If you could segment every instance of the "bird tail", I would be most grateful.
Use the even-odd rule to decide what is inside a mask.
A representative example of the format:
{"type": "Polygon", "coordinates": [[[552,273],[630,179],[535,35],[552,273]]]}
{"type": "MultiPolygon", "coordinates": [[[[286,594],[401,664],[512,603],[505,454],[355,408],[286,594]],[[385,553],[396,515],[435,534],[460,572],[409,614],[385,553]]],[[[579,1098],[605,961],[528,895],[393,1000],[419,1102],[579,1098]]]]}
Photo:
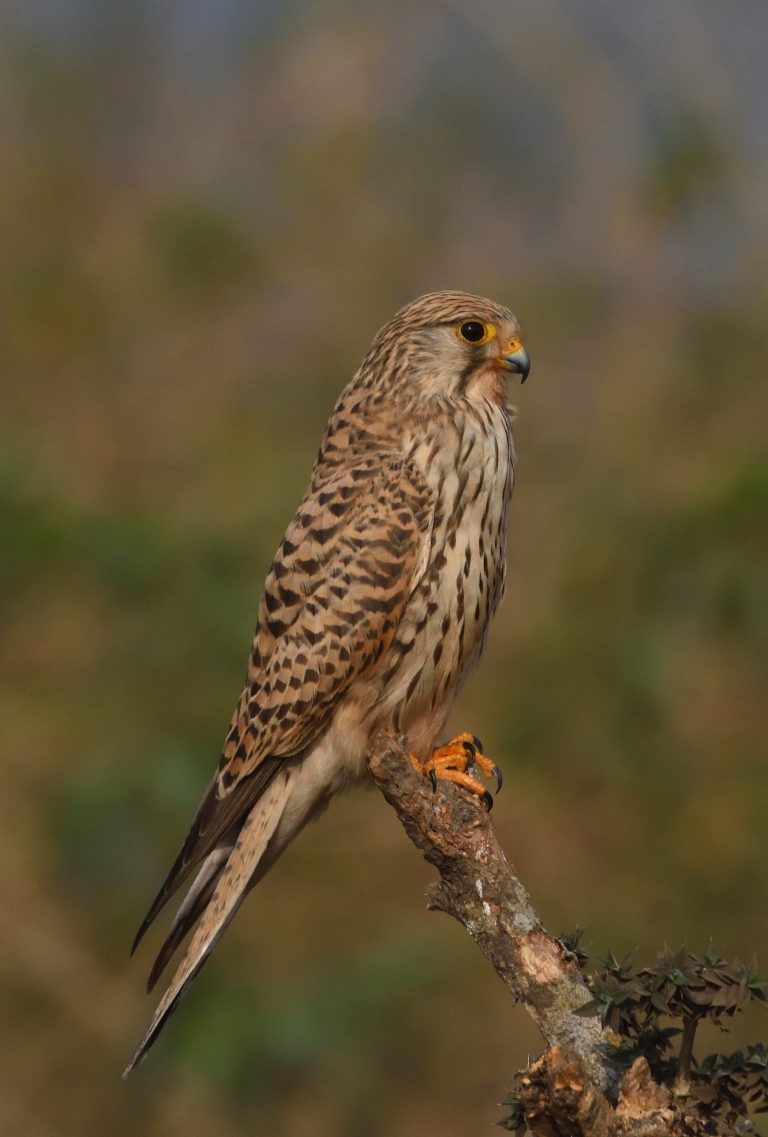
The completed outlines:
{"type": "Polygon", "coordinates": [[[207,856],[186,896],[176,913],[170,929],[157,954],[146,984],[147,993],[151,993],[162,973],[178,947],[206,909],[211,899],[234,846],[234,837],[229,841],[221,845],[207,856]]]}
{"type": "MultiPolygon", "coordinates": [[[[173,978],[158,1007],[149,1028],[124,1072],[123,1078],[138,1064],[157,1039],[165,1023],[175,1009],[239,907],[281,818],[290,793],[290,776],[278,776],[271,783],[247,817],[223,868],[213,863],[205,877],[206,867],[201,871],[200,889],[193,885],[194,899],[184,902],[158,960],[167,961],[166,946],[178,943],[184,934],[179,929],[189,927],[188,917],[199,912],[202,900],[207,899],[200,921],[173,978]]],[[[152,974],[155,979],[159,972],[156,964],[152,974]]]]}

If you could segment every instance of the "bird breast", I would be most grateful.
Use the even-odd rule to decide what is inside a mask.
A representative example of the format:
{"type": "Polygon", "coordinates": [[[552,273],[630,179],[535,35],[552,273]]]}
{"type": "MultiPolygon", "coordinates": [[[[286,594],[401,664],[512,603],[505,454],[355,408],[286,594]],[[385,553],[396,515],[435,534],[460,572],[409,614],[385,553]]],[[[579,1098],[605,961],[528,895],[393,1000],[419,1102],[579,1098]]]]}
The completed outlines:
{"type": "Polygon", "coordinates": [[[397,728],[410,734],[420,722],[425,736],[439,731],[462,680],[482,652],[490,621],[503,595],[506,571],[506,538],[508,505],[514,477],[514,452],[509,412],[495,401],[467,402],[457,412],[440,417],[409,441],[408,458],[421,469],[436,497],[427,566],[403,613],[384,674],[381,700],[397,728]]]}

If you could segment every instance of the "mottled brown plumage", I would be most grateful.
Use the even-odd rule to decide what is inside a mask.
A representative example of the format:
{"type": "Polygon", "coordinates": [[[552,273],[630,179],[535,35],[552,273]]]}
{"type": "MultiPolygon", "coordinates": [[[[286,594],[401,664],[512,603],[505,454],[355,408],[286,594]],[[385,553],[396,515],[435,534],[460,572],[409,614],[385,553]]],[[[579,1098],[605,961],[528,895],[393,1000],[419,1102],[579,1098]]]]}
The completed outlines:
{"type": "Polygon", "coordinates": [[[326,428],[307,492],[286,532],[265,583],[247,675],[215,775],[204,796],[187,839],[136,938],[134,948],[157,913],[195,868],[200,868],[150,974],[150,988],[187,932],[196,925],[192,939],[129,1069],[144,1055],[246,894],[300,830],[346,782],[363,778],[367,743],[379,728],[390,726],[406,734],[415,757],[423,763],[432,753],[460,684],[481,651],[505,585],[507,512],[514,476],[514,448],[506,390],[509,371],[529,372],[515,316],[490,301],[456,291],[426,294],[400,311],[377,335],[358,372],[342,392],[326,428]]]}

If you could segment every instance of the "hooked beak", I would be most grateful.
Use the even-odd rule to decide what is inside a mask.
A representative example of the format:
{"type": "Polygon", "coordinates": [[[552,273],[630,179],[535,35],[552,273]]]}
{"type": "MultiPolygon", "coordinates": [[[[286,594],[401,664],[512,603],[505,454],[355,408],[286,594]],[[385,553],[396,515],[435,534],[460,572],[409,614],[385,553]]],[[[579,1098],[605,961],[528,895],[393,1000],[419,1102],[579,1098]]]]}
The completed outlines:
{"type": "Polygon", "coordinates": [[[530,357],[519,339],[513,339],[504,346],[498,360],[499,364],[504,368],[522,376],[521,382],[525,382],[530,372],[530,357]]]}

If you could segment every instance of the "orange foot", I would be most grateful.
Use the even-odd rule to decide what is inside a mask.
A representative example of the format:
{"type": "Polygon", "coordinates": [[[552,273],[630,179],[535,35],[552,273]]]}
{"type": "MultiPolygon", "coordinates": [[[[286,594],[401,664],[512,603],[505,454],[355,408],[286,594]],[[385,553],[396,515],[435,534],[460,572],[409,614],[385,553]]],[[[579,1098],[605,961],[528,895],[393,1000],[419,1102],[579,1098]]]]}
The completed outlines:
{"type": "Polygon", "coordinates": [[[493,807],[493,798],[478,779],[474,771],[478,770],[486,777],[495,779],[498,793],[502,785],[501,769],[482,753],[482,744],[476,736],[464,732],[450,741],[447,745],[437,748],[423,764],[414,756],[410,755],[411,762],[418,771],[429,779],[435,792],[438,778],[461,786],[470,792],[479,795],[488,812],[493,807]]]}

